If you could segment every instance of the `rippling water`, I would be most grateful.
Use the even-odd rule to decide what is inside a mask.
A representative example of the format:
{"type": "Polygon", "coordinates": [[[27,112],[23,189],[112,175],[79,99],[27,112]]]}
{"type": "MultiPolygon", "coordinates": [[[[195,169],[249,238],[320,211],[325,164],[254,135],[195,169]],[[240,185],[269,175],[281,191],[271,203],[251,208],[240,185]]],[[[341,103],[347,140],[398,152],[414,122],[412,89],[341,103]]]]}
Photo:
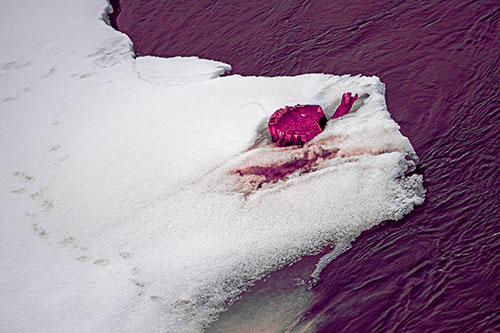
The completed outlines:
{"type": "Polygon", "coordinates": [[[315,72],[349,74],[378,75],[387,87],[387,103],[392,116],[401,126],[402,133],[410,139],[421,159],[419,170],[424,176],[427,191],[426,202],[400,222],[392,222],[362,234],[348,251],[332,262],[322,273],[323,282],[313,290],[293,328],[328,332],[393,331],[500,331],[500,151],[500,3],[496,1],[369,1],[355,3],[347,0],[325,1],[254,1],[214,0],[210,1],[121,0],[121,10],[114,25],[131,37],[137,54],[162,56],[193,55],[227,62],[233,66],[233,72],[245,75],[292,75],[315,72]]]}

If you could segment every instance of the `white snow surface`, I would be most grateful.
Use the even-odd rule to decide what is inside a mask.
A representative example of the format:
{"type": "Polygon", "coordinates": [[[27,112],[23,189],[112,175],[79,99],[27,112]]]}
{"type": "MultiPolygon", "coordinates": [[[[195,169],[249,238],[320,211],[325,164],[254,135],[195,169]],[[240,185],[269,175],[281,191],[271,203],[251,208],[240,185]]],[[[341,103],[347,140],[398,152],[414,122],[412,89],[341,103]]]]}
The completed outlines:
{"type": "Polygon", "coordinates": [[[104,23],[109,7],[105,0],[64,0],[28,1],[6,0],[0,3],[0,228],[0,331],[90,332],[196,332],[212,321],[239,293],[270,272],[332,244],[348,244],[362,232],[386,219],[400,219],[424,199],[421,175],[404,176],[405,171],[415,165],[416,156],[408,139],[400,134],[398,125],[391,119],[384,98],[384,86],[377,77],[312,74],[290,77],[244,77],[237,75],[218,77],[231,68],[226,64],[194,58],[134,58],[130,38],[104,23]],[[303,148],[277,148],[266,142],[254,146],[258,129],[275,110],[285,105],[319,104],[329,111],[345,90],[370,95],[353,112],[329,124],[324,132],[303,148]],[[338,157],[324,160],[306,173],[296,172],[284,180],[252,189],[245,178],[231,173],[231,169],[288,162],[332,147],[339,150],[338,157]]]}
{"type": "Polygon", "coordinates": [[[231,70],[231,66],[221,62],[211,60],[201,59],[197,57],[181,57],[165,58],[150,56],[145,56],[135,59],[135,69],[138,74],[139,78],[155,84],[166,86],[179,86],[208,80],[216,78],[231,70]]]}

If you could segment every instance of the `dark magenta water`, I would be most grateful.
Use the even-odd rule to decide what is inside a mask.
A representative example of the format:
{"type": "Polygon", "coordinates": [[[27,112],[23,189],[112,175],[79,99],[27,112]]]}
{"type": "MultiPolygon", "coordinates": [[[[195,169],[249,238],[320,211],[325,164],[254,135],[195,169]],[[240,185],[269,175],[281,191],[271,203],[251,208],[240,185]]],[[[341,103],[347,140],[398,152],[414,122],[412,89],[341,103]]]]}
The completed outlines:
{"type": "Polygon", "coordinates": [[[400,124],[402,133],[410,139],[421,159],[419,170],[424,176],[427,195],[425,203],[400,222],[393,222],[362,234],[348,251],[332,262],[322,273],[323,282],[313,289],[314,300],[299,322],[300,327],[308,326],[320,332],[421,331],[500,332],[500,326],[500,70],[500,4],[498,0],[470,1],[391,1],[374,0],[356,2],[346,0],[324,1],[214,0],[208,1],[121,0],[121,12],[116,21],[117,28],[131,36],[137,54],[162,56],[193,55],[227,62],[233,66],[233,72],[245,75],[293,75],[313,72],[376,75],[386,84],[388,108],[393,118],[400,124]]]}

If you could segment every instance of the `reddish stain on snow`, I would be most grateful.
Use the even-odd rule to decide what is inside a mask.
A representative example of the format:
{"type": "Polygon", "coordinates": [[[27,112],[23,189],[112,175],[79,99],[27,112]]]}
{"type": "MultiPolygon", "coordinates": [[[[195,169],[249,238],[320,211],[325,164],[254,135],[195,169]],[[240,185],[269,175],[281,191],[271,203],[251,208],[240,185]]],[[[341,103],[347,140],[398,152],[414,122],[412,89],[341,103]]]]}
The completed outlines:
{"type": "Polygon", "coordinates": [[[380,150],[374,151],[370,149],[360,148],[356,148],[346,151],[335,147],[327,149],[319,145],[339,139],[330,137],[318,141],[313,144],[308,144],[302,148],[285,150],[275,150],[266,154],[286,154],[287,159],[273,163],[258,163],[257,160],[262,158],[263,155],[248,159],[244,163],[246,166],[231,170],[228,174],[239,176],[240,190],[247,194],[259,189],[265,184],[272,184],[281,180],[286,181],[290,175],[294,173],[305,174],[315,171],[320,164],[327,160],[338,158],[349,158],[368,154],[373,155],[377,155],[390,152],[403,151],[402,147],[386,147],[380,150]],[[294,149],[296,152],[289,152],[294,149]]]}
{"type": "MultiPolygon", "coordinates": [[[[337,155],[338,149],[331,150],[324,150],[320,152],[304,151],[303,157],[281,163],[252,166],[232,171],[232,173],[242,176],[259,176],[263,177],[263,183],[273,183],[283,179],[293,173],[300,170],[304,173],[311,171],[311,168],[318,165],[322,161],[326,159],[331,159],[337,155]]],[[[258,187],[259,189],[262,185],[262,183],[258,187]]]]}

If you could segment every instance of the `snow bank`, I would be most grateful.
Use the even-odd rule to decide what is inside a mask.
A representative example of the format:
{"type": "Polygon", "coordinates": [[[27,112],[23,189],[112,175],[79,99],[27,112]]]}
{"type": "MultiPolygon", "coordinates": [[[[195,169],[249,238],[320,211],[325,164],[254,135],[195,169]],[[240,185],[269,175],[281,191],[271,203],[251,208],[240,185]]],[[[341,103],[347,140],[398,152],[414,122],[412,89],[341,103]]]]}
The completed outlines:
{"type": "Polygon", "coordinates": [[[383,84],[375,77],[357,77],[316,74],[278,78],[229,76],[217,78],[229,69],[228,65],[196,59],[134,59],[130,39],[109,27],[101,19],[108,6],[103,0],[26,2],[2,1],[0,72],[0,223],[0,331],[199,331],[238,294],[266,274],[334,242],[345,246],[364,230],[384,220],[400,218],[423,200],[422,178],[417,175],[405,177],[405,172],[413,167],[416,156],[409,141],[400,134],[398,125],[392,120],[385,105],[383,84]],[[325,131],[304,148],[277,149],[267,141],[264,123],[274,110],[285,105],[321,104],[329,113],[346,90],[366,96],[349,115],[328,125],[325,131]],[[310,158],[307,165],[275,182],[266,182],[255,175],[238,175],[234,170],[256,167],[270,168],[310,158]]]}
{"type": "Polygon", "coordinates": [[[151,83],[167,86],[177,86],[200,82],[216,78],[231,70],[231,66],[224,63],[211,60],[201,59],[197,57],[181,57],[165,58],[149,56],[140,57],[135,60],[135,68],[140,78],[151,83]]]}

